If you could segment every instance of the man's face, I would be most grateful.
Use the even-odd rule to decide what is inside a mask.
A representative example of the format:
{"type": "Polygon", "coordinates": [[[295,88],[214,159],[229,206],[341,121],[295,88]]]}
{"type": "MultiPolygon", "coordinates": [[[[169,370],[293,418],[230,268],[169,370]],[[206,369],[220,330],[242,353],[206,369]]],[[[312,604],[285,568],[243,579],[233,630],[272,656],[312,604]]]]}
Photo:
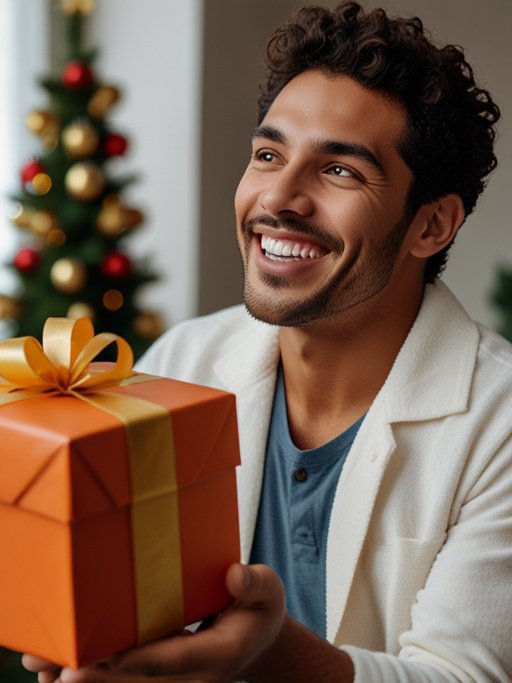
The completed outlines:
{"type": "Polygon", "coordinates": [[[406,128],[406,114],[401,106],[343,76],[330,77],[318,71],[308,71],[297,76],[279,93],[253,137],[251,159],[238,187],[235,200],[238,242],[244,269],[245,304],[254,316],[267,322],[284,326],[296,326],[338,315],[384,293],[406,255],[402,241],[409,225],[404,210],[412,175],[398,151],[397,145],[406,128]]]}

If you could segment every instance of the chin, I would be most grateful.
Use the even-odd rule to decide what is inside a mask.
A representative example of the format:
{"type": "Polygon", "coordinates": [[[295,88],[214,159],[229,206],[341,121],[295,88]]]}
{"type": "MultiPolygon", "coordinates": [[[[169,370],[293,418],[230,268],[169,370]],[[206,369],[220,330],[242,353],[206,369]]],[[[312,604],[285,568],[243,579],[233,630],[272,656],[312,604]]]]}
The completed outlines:
{"type": "Polygon", "coordinates": [[[252,317],[266,324],[283,327],[304,327],[315,321],[329,316],[328,306],[325,305],[324,297],[312,297],[308,300],[294,301],[286,301],[276,293],[272,294],[262,294],[246,288],[244,302],[247,310],[252,317]]]}

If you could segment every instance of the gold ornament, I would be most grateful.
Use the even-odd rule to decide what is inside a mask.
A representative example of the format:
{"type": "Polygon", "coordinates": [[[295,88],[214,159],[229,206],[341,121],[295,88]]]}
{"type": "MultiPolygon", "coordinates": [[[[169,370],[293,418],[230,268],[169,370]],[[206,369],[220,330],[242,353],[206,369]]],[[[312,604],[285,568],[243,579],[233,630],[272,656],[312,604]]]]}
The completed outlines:
{"type": "Polygon", "coordinates": [[[65,151],[71,159],[87,157],[95,153],[99,145],[99,135],[95,127],[87,121],[77,121],[67,126],[62,132],[62,140],[65,151]]]}
{"type": "Polygon", "coordinates": [[[59,228],[59,223],[57,217],[52,212],[40,210],[34,212],[31,218],[30,227],[34,234],[40,237],[46,238],[52,230],[59,228]]]}
{"type": "Polygon", "coordinates": [[[58,291],[64,294],[75,294],[83,289],[87,280],[87,271],[85,266],[82,261],[72,258],[61,258],[56,261],[51,268],[50,275],[51,282],[58,291]]]}
{"type": "Polygon", "coordinates": [[[48,246],[53,247],[59,247],[63,245],[66,241],[66,234],[60,229],[52,229],[48,234],[46,240],[48,246]]]}
{"type": "Polygon", "coordinates": [[[98,215],[96,224],[100,233],[107,237],[116,237],[140,224],[143,220],[143,215],[139,210],[128,208],[123,206],[119,195],[108,195],[103,202],[102,208],[98,215]]]}
{"type": "Polygon", "coordinates": [[[84,302],[74,302],[69,308],[67,312],[67,317],[77,319],[82,317],[86,317],[93,320],[95,316],[95,312],[93,307],[88,304],[84,302]]]}
{"type": "Polygon", "coordinates": [[[32,188],[34,193],[38,195],[43,195],[47,194],[50,190],[52,186],[52,181],[50,177],[46,173],[42,172],[43,173],[37,173],[32,180],[32,188]]]}
{"type": "Polygon", "coordinates": [[[0,295],[0,319],[4,320],[5,319],[18,318],[21,311],[20,308],[20,302],[15,298],[4,295],[0,295]]]}
{"type": "Polygon", "coordinates": [[[122,294],[119,290],[115,289],[110,289],[105,292],[102,299],[103,304],[106,309],[112,311],[116,311],[120,309],[124,303],[124,298],[122,294]]]}
{"type": "Polygon", "coordinates": [[[111,85],[103,85],[96,89],[89,101],[87,108],[89,115],[95,118],[101,118],[105,116],[113,105],[119,100],[121,94],[119,88],[111,85]]]}
{"type": "Polygon", "coordinates": [[[100,195],[104,188],[105,183],[103,174],[97,165],[89,161],[75,163],[67,172],[65,178],[65,186],[68,193],[75,199],[79,201],[87,202],[95,200],[100,195]]]}
{"type": "Polygon", "coordinates": [[[165,328],[160,315],[155,312],[147,312],[137,315],[133,323],[135,332],[141,337],[147,340],[152,341],[156,339],[164,332],[165,328]]]}
{"type": "Polygon", "coordinates": [[[104,235],[110,237],[115,237],[124,232],[124,226],[122,214],[122,206],[121,201],[118,195],[108,195],[104,200],[102,204],[102,208],[98,214],[96,224],[99,231],[104,235]]]}
{"type": "Polygon", "coordinates": [[[55,116],[49,112],[44,110],[33,110],[26,115],[25,122],[26,127],[33,133],[39,135],[50,125],[52,125],[58,121],[55,116]]]}
{"type": "Polygon", "coordinates": [[[20,228],[27,229],[31,229],[32,225],[31,221],[34,214],[36,213],[34,209],[25,207],[23,205],[19,204],[13,213],[11,214],[10,219],[14,225],[20,228]]]}
{"type": "Polygon", "coordinates": [[[61,8],[64,13],[68,15],[74,14],[78,12],[85,16],[89,14],[94,10],[95,6],[95,0],[61,0],[61,8]]]}
{"type": "Polygon", "coordinates": [[[40,137],[44,147],[48,149],[53,149],[56,145],[58,141],[59,127],[59,121],[55,115],[50,112],[43,110],[35,110],[30,112],[25,118],[25,125],[29,130],[40,137]]]}

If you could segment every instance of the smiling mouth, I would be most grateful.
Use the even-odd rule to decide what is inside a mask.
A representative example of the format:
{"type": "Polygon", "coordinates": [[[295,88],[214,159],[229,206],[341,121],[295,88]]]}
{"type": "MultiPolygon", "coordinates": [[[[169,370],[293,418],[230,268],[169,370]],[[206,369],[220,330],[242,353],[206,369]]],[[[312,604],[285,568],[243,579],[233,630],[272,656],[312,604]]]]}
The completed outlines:
{"type": "Polygon", "coordinates": [[[261,234],[261,248],[265,256],[271,260],[278,261],[288,261],[292,260],[299,261],[312,260],[321,258],[327,254],[327,250],[317,245],[307,242],[300,242],[292,240],[281,240],[261,234]]]}

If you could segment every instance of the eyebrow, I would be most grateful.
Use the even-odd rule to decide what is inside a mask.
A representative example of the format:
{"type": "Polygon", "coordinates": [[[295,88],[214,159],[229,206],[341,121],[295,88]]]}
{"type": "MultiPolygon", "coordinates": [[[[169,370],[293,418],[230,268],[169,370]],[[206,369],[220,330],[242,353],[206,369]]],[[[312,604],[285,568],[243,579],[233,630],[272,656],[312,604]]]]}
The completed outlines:
{"type": "Polygon", "coordinates": [[[286,136],[277,129],[273,127],[269,126],[259,126],[254,129],[251,135],[251,140],[258,138],[262,138],[267,139],[273,142],[284,144],[286,143],[286,136]]]}
{"type": "MultiPolygon", "coordinates": [[[[313,143],[313,150],[318,153],[347,156],[359,158],[373,166],[380,174],[386,175],[383,164],[369,148],[363,145],[333,140],[321,140],[313,143]]],[[[271,126],[259,126],[252,131],[251,140],[262,138],[281,144],[286,144],[287,138],[281,131],[271,126]]]]}

